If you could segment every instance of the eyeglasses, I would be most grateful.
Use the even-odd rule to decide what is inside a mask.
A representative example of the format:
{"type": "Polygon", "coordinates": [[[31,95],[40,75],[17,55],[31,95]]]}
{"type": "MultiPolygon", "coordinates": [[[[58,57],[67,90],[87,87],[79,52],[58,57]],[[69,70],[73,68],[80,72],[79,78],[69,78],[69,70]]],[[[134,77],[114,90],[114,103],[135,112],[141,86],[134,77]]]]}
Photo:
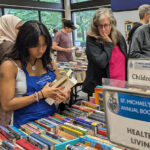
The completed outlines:
{"type": "Polygon", "coordinates": [[[105,25],[100,24],[98,25],[97,25],[101,30],[104,26],[104,28],[108,28],[110,25],[111,24],[103,24],[105,25]]]}

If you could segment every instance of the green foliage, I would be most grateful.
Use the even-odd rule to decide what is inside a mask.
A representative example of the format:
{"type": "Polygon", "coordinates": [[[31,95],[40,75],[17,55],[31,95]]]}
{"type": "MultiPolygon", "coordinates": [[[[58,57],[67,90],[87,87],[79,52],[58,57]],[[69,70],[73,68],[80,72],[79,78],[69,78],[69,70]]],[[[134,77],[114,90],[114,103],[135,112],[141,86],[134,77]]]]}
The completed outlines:
{"type": "Polygon", "coordinates": [[[76,24],[78,25],[77,32],[77,40],[84,41],[86,40],[86,34],[90,27],[91,21],[95,12],[97,11],[95,10],[90,10],[86,11],[76,12],[73,14],[75,19],[76,19],[76,24]]]}
{"type": "Polygon", "coordinates": [[[5,9],[5,13],[8,14],[12,14],[22,19],[23,23],[30,20],[39,20],[38,13],[39,12],[35,10],[31,10],[17,9],[5,9]]]}
{"type": "MultiPolygon", "coordinates": [[[[62,13],[60,12],[55,12],[45,11],[41,11],[41,20],[43,24],[45,24],[50,32],[51,34],[54,28],[57,28],[59,31],[62,27],[62,25],[61,21],[62,17],[62,13]]],[[[5,9],[5,13],[8,14],[12,14],[22,19],[23,23],[30,20],[39,20],[38,11],[34,10],[30,10],[16,9],[5,9]]]]}
{"type": "Polygon", "coordinates": [[[54,28],[55,28],[59,30],[62,28],[62,22],[61,21],[62,17],[62,13],[60,12],[55,12],[41,11],[41,15],[42,21],[47,27],[49,30],[51,34],[54,28]]]}
{"type": "MultiPolygon", "coordinates": [[[[87,11],[75,12],[73,13],[75,20],[76,23],[78,28],[75,30],[77,37],[76,35],[76,40],[80,40],[81,42],[85,42],[86,38],[86,34],[90,27],[90,24],[94,14],[96,10],[89,10],[87,11]]],[[[62,13],[60,12],[45,11],[41,11],[41,20],[47,27],[51,34],[53,33],[53,29],[55,28],[59,30],[62,28],[62,23],[61,21],[62,17],[62,13]]],[[[23,23],[29,20],[39,20],[38,12],[37,10],[33,10],[15,9],[5,9],[5,14],[12,14],[22,19],[23,23]]],[[[57,2],[61,0],[59,0],[48,0],[46,1],[57,2]]]]}

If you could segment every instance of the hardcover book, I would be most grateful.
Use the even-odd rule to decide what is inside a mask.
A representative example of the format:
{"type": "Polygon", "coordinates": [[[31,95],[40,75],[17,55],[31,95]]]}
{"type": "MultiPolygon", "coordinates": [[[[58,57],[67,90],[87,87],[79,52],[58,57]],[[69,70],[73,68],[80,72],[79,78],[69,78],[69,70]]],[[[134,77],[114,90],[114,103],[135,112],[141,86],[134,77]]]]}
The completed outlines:
{"type": "Polygon", "coordinates": [[[44,150],[48,150],[48,145],[47,145],[35,138],[29,135],[30,136],[28,136],[25,138],[26,140],[40,149],[44,150]]]}
{"type": "Polygon", "coordinates": [[[55,150],[55,147],[53,143],[46,139],[40,136],[33,133],[34,134],[29,135],[31,136],[42,142],[47,145],[48,145],[48,149],[51,150],[55,150]]]}
{"type": "Polygon", "coordinates": [[[40,150],[40,149],[27,141],[28,140],[22,139],[20,139],[15,142],[22,147],[27,150],[40,150]]]}

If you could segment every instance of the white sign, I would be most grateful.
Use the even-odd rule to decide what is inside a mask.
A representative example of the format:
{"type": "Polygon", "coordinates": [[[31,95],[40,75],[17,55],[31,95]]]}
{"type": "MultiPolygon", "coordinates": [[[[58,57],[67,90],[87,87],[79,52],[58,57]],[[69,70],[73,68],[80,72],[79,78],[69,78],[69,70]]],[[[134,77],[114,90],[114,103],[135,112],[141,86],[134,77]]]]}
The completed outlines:
{"type": "Polygon", "coordinates": [[[108,89],[104,87],[104,101],[105,105],[107,126],[108,132],[108,136],[110,140],[111,141],[117,144],[119,144],[125,147],[138,150],[150,150],[150,98],[144,95],[137,95],[132,93],[118,92],[115,89],[113,90],[108,89]]]}
{"type": "Polygon", "coordinates": [[[129,59],[128,62],[128,83],[134,85],[150,86],[150,60],[140,59],[129,59]]]}

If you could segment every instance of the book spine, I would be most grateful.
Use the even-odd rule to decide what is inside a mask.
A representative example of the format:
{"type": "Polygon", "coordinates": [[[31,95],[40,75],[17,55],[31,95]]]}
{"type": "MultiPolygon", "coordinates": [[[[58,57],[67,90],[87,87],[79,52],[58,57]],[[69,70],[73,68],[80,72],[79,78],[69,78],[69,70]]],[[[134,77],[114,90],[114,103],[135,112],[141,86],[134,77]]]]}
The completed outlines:
{"type": "Polygon", "coordinates": [[[66,119],[59,116],[53,116],[56,118],[65,122],[68,122],[68,120],[66,120],[66,119]]]}
{"type": "Polygon", "coordinates": [[[56,126],[51,123],[46,119],[43,118],[40,120],[39,121],[49,127],[50,127],[50,131],[54,132],[55,134],[56,130],[56,126]]]}
{"type": "Polygon", "coordinates": [[[65,123],[65,125],[67,125],[73,128],[76,128],[86,133],[87,131],[88,130],[78,126],[76,126],[70,123],[65,123]]]}
{"type": "Polygon", "coordinates": [[[72,113],[70,112],[65,110],[65,111],[62,112],[64,115],[74,118],[78,116],[79,115],[74,114],[76,113],[72,113]]]}
{"type": "Polygon", "coordinates": [[[15,136],[6,128],[4,126],[0,126],[0,130],[1,128],[9,137],[9,139],[14,140],[15,140],[15,136]]]}
{"type": "Polygon", "coordinates": [[[54,145],[54,144],[46,139],[45,139],[42,137],[33,133],[34,134],[29,135],[31,136],[42,142],[47,145],[48,145],[48,149],[51,150],[53,150],[55,146],[54,145]]]}
{"type": "Polygon", "coordinates": [[[76,147],[78,146],[74,146],[70,144],[68,144],[67,146],[66,144],[65,150],[82,150],[76,147]]]}
{"type": "Polygon", "coordinates": [[[83,128],[70,124],[63,124],[65,125],[70,128],[71,128],[80,132],[82,132],[83,136],[84,135],[87,133],[84,128],[84,130],[81,129],[83,128]]]}
{"type": "Polygon", "coordinates": [[[84,123],[79,121],[74,120],[74,122],[73,123],[77,125],[79,125],[83,127],[88,129],[88,133],[89,135],[93,135],[93,136],[97,134],[97,128],[95,128],[95,127],[84,123]]]}
{"type": "Polygon", "coordinates": [[[0,133],[0,141],[3,141],[8,140],[4,135],[0,133]]]}
{"type": "Polygon", "coordinates": [[[0,146],[0,150],[8,150],[5,148],[1,145],[0,146]]]}
{"type": "Polygon", "coordinates": [[[0,133],[8,139],[10,139],[9,135],[4,131],[1,129],[0,128],[0,133]]]}
{"type": "Polygon", "coordinates": [[[96,117],[93,115],[88,116],[89,119],[91,119],[101,122],[103,122],[104,124],[105,120],[106,119],[96,117]]]}
{"type": "Polygon", "coordinates": [[[15,147],[13,144],[8,141],[3,141],[2,144],[4,147],[10,149],[8,150],[13,150],[15,147]]]}
{"type": "Polygon", "coordinates": [[[17,144],[24,148],[28,150],[41,150],[35,146],[24,139],[20,139],[16,141],[17,144]]]}
{"type": "Polygon", "coordinates": [[[66,139],[62,137],[51,132],[46,132],[46,136],[47,134],[48,136],[54,138],[52,139],[56,139],[60,141],[61,142],[67,141],[66,140],[66,139]]]}
{"type": "Polygon", "coordinates": [[[39,125],[45,128],[46,130],[51,131],[51,128],[41,122],[40,122],[37,120],[34,121],[34,122],[39,125]]]}
{"type": "Polygon", "coordinates": [[[75,120],[85,123],[91,125],[92,122],[90,122],[78,117],[76,117],[75,120]]]}
{"type": "Polygon", "coordinates": [[[21,129],[22,127],[26,130],[31,131],[31,133],[39,134],[41,133],[37,130],[36,130],[28,125],[26,124],[22,125],[21,124],[21,129]]]}
{"type": "Polygon", "coordinates": [[[34,129],[39,131],[41,133],[39,134],[44,134],[46,131],[40,128],[32,123],[27,123],[28,126],[33,128],[34,129]]]}
{"type": "Polygon", "coordinates": [[[55,117],[53,117],[51,116],[50,118],[55,120],[61,123],[62,124],[66,122],[66,121],[61,120],[55,117]]]}
{"type": "Polygon", "coordinates": [[[82,136],[83,136],[83,133],[78,131],[75,129],[73,129],[67,126],[63,125],[60,127],[60,128],[66,131],[67,130],[71,132],[75,133],[75,134],[77,137],[82,136]]]}
{"type": "Polygon", "coordinates": [[[62,123],[56,120],[51,118],[52,117],[48,117],[48,121],[49,120],[57,124],[61,125],[62,123]]]}
{"type": "Polygon", "coordinates": [[[32,144],[40,149],[44,150],[48,150],[48,146],[34,138],[35,137],[28,136],[27,135],[26,140],[32,144]]]}
{"type": "Polygon", "coordinates": [[[21,131],[15,127],[13,126],[10,127],[16,132],[21,135],[22,138],[26,137],[28,135],[25,134],[21,131]]]}
{"type": "Polygon", "coordinates": [[[20,130],[21,130],[27,134],[28,135],[32,134],[33,132],[32,131],[27,129],[24,125],[22,125],[20,126],[20,130]]]}
{"type": "Polygon", "coordinates": [[[62,142],[55,140],[57,139],[54,139],[45,134],[43,134],[40,136],[50,141],[55,144],[60,144],[62,142]]]}
{"type": "Polygon", "coordinates": [[[68,120],[69,122],[71,119],[65,116],[61,115],[57,113],[53,114],[60,117],[61,117],[68,120]]]}
{"type": "Polygon", "coordinates": [[[39,125],[34,122],[31,122],[32,124],[45,131],[46,133],[46,129],[39,125]]]}
{"type": "Polygon", "coordinates": [[[15,131],[9,126],[7,126],[7,128],[15,137],[17,141],[19,139],[22,138],[20,134],[19,134],[15,131]]]}

